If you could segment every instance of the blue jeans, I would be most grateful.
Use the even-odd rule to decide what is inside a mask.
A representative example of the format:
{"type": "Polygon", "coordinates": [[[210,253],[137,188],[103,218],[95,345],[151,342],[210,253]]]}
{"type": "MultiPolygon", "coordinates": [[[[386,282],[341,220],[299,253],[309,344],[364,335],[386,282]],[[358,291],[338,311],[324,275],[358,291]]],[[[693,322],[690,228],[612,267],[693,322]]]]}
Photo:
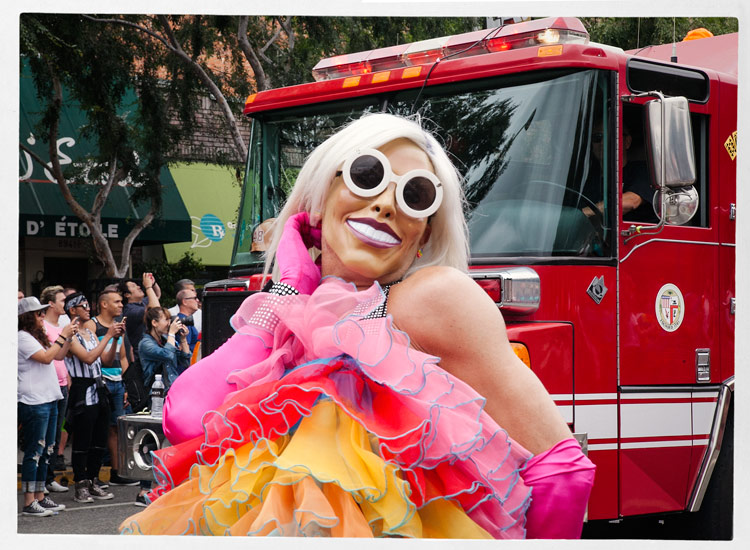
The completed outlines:
{"type": "Polygon", "coordinates": [[[110,398],[113,408],[110,414],[109,422],[110,426],[117,426],[117,418],[125,414],[124,403],[124,399],[125,387],[123,381],[112,381],[105,378],[104,383],[110,393],[110,398]]]}
{"type": "Polygon", "coordinates": [[[57,424],[57,401],[37,405],[30,405],[18,402],[18,417],[22,425],[24,456],[22,462],[22,492],[40,492],[44,491],[49,459],[53,451],[57,424]]]}
{"type": "Polygon", "coordinates": [[[60,389],[63,396],[63,399],[57,401],[57,417],[54,450],[54,454],[63,454],[59,448],[59,445],[61,441],[62,426],[67,408],[68,396],[68,390],[67,386],[60,386],[60,389]]]}

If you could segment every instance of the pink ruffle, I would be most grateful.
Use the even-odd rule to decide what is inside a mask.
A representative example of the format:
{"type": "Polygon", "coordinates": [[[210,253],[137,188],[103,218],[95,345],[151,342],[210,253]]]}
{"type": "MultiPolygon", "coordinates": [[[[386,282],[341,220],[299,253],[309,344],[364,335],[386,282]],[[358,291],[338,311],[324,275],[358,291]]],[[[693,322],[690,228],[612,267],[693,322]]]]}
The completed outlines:
{"type": "Polygon", "coordinates": [[[391,318],[365,319],[385,298],[378,284],[362,291],[339,279],[327,277],[311,296],[299,295],[269,298],[264,292],[248,297],[231,320],[238,333],[252,328],[257,336],[257,315],[261,309],[269,324],[261,336],[272,350],[267,359],[231,373],[226,381],[238,389],[228,394],[222,406],[203,415],[204,436],[156,452],[155,471],[159,485],[153,495],[164,493],[187,477],[192,464],[214,464],[227,449],[293,432],[296,424],[309,413],[317,399],[329,397],[376,438],[381,457],[398,465],[413,489],[410,498],[418,508],[435,499],[448,498],[459,503],[471,518],[496,538],[523,537],[525,513],[530,501],[530,490],[519,476],[530,455],[483,411],[485,400],[466,384],[439,368],[439,358],[409,348],[409,336],[393,327],[391,318]]]}

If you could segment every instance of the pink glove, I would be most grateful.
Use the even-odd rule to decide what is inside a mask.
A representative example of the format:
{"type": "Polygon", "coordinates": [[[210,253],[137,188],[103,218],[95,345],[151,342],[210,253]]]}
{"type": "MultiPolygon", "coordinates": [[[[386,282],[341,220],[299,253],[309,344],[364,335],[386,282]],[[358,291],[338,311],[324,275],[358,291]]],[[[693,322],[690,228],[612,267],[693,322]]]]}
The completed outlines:
{"type": "Polygon", "coordinates": [[[205,412],[218,408],[229,393],[237,389],[236,385],[225,381],[232,371],[247,368],[264,360],[270,355],[271,349],[261,337],[238,332],[211,354],[197,362],[179,376],[170,387],[164,403],[163,422],[164,433],[171,444],[177,444],[203,434],[202,417],[205,412]]]}
{"type": "Polygon", "coordinates": [[[307,212],[300,212],[290,217],[285,223],[280,241],[275,254],[275,259],[280,275],[280,282],[292,286],[301,294],[311,294],[319,284],[321,277],[320,269],[313,261],[309,254],[308,249],[314,246],[320,248],[320,241],[321,231],[319,227],[310,227],[309,216],[307,212]]]}
{"type": "Polygon", "coordinates": [[[521,474],[526,485],[532,488],[532,501],[526,515],[527,538],[562,539],[575,539],[580,538],[587,504],[594,480],[595,465],[585,456],[575,438],[569,438],[558,443],[548,450],[531,458],[521,474]]]}
{"type": "MultiPolygon", "coordinates": [[[[256,324],[249,313],[247,322],[242,314],[236,319],[238,332],[218,349],[192,366],[178,377],[172,385],[165,400],[163,426],[165,436],[173,445],[203,434],[202,418],[205,412],[218,408],[229,393],[237,390],[237,385],[226,380],[230,373],[257,365],[269,357],[273,340],[268,318],[261,324],[256,324]]],[[[321,276],[319,267],[313,262],[307,248],[314,246],[320,247],[320,228],[310,227],[308,212],[301,212],[290,217],[285,224],[276,254],[276,260],[281,275],[280,282],[290,285],[302,294],[311,294],[319,284],[321,276]]],[[[279,373],[257,371],[253,373],[259,379],[275,376],[279,373]]]]}

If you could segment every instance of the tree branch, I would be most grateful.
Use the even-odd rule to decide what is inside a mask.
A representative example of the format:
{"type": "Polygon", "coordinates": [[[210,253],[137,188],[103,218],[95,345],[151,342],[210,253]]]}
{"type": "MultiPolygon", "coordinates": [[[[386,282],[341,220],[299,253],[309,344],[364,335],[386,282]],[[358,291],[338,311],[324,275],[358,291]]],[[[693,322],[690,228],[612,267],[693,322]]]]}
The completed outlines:
{"type": "Polygon", "coordinates": [[[148,28],[126,20],[115,18],[97,18],[83,14],[82,17],[93,22],[102,23],[116,24],[130,27],[145,33],[155,39],[161,42],[170,49],[172,49],[172,47],[168,40],[161,36],[157,33],[148,28]]]}
{"type": "Polygon", "coordinates": [[[120,278],[124,277],[130,268],[130,254],[134,241],[144,228],[149,225],[154,218],[156,213],[156,204],[152,201],[150,209],[147,213],[130,231],[123,241],[120,267],[116,276],[120,278]]]}
{"type": "Polygon", "coordinates": [[[52,102],[52,108],[54,112],[48,133],[48,148],[52,173],[57,181],[64,198],[70,207],[74,215],[80,219],[88,226],[97,255],[104,265],[108,276],[112,277],[116,270],[116,264],[110,247],[100,228],[97,215],[96,219],[80,205],[73,196],[62,171],[57,150],[57,138],[59,127],[60,114],[62,107],[62,88],[59,78],[55,72],[51,69],[54,96],[52,102]]]}
{"type": "Polygon", "coordinates": [[[255,75],[257,92],[272,88],[270,80],[266,73],[260,60],[251,46],[247,37],[247,32],[249,16],[240,16],[239,20],[237,37],[240,48],[251,67],[255,75]]]}
{"type": "Polygon", "coordinates": [[[110,162],[110,167],[108,177],[106,182],[97,193],[93,204],[91,214],[98,220],[100,219],[100,215],[113,186],[114,182],[120,180],[124,174],[122,170],[117,168],[117,162],[118,158],[116,152],[110,162]]]}
{"type": "Polygon", "coordinates": [[[204,68],[196,61],[191,58],[183,49],[175,35],[167,17],[159,14],[157,18],[162,25],[167,38],[165,38],[145,27],[122,19],[103,19],[83,16],[95,22],[116,24],[136,29],[159,41],[181,60],[191,68],[211,94],[215,97],[227,122],[235,148],[240,158],[244,160],[247,155],[247,147],[239,130],[239,126],[230,106],[224,95],[204,68]]]}

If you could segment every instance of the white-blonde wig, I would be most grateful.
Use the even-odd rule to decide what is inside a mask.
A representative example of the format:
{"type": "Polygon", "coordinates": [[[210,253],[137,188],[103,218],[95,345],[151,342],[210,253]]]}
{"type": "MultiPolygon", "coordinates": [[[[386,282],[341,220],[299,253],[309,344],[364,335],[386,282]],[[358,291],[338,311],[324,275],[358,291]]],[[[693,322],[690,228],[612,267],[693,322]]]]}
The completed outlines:
{"type": "MultiPolygon", "coordinates": [[[[422,258],[417,258],[407,271],[405,277],[423,267],[437,265],[454,267],[464,272],[468,271],[468,229],[463,212],[465,201],[463,190],[460,184],[460,176],[440,143],[415,120],[384,113],[366,114],[347,124],[311,152],[301,169],[291,193],[272,227],[272,241],[266,252],[265,273],[269,272],[281,235],[283,226],[290,216],[303,211],[310,213],[311,223],[316,224],[322,217],[325,203],[336,173],[349,155],[357,149],[370,148],[377,149],[397,139],[405,138],[413,142],[428,155],[435,172],[443,187],[443,201],[437,212],[430,217],[431,232],[428,242],[422,248],[422,258]]],[[[274,267],[272,278],[278,281],[278,269],[274,267]]]]}

